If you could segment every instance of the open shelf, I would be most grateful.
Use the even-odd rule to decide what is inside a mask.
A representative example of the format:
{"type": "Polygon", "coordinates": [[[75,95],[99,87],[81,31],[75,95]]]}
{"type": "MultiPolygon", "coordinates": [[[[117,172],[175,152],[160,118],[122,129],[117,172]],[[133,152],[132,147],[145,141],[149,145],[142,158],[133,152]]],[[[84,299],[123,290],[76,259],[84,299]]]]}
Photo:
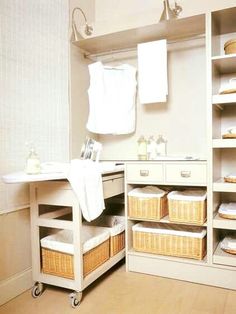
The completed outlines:
{"type": "Polygon", "coordinates": [[[213,263],[218,264],[229,266],[236,266],[236,255],[230,254],[225,252],[220,248],[220,244],[219,243],[213,255],[213,263]]]}
{"type": "Polygon", "coordinates": [[[180,225],[178,224],[185,225],[190,226],[188,225],[195,226],[207,226],[207,222],[206,222],[203,224],[202,225],[198,224],[185,223],[177,222],[173,222],[169,220],[169,216],[168,215],[159,220],[147,219],[140,218],[136,218],[128,217],[129,220],[136,221],[142,221],[153,222],[166,223],[171,224],[175,224],[180,225]]]}
{"type": "Polygon", "coordinates": [[[212,104],[216,105],[219,104],[217,105],[230,104],[235,105],[236,103],[236,93],[232,93],[232,94],[213,95],[212,98],[212,104]]]}
{"type": "Polygon", "coordinates": [[[218,56],[212,57],[212,61],[213,65],[217,68],[220,74],[228,74],[235,73],[236,71],[236,54],[229,54],[231,55],[218,56]]]}
{"type": "Polygon", "coordinates": [[[138,252],[132,249],[131,248],[128,252],[128,255],[132,255],[144,257],[150,257],[167,260],[171,261],[175,261],[185,263],[205,265],[207,265],[207,255],[205,256],[203,260],[197,260],[189,258],[176,257],[172,256],[154,254],[142,252],[138,252]]]}
{"type": "Polygon", "coordinates": [[[236,230],[236,220],[231,219],[227,219],[220,217],[218,213],[217,213],[213,219],[213,228],[223,229],[236,230]]]}
{"type": "Polygon", "coordinates": [[[173,20],[165,21],[155,24],[132,29],[122,31],[95,37],[87,38],[72,43],[90,54],[95,54],[114,50],[132,48],[136,46],[139,43],[152,41],[166,38],[166,39],[170,41],[187,38],[203,34],[205,31],[205,18],[204,14],[191,17],[177,19],[173,20]]]}
{"type": "Polygon", "coordinates": [[[230,8],[222,10],[217,11],[212,13],[212,16],[216,25],[217,25],[218,34],[221,35],[235,32],[236,28],[235,25],[236,7],[232,7],[234,8],[230,8]]]}
{"type": "Polygon", "coordinates": [[[236,148],[236,139],[213,139],[212,144],[213,148],[236,148]]]}
{"type": "Polygon", "coordinates": [[[214,182],[213,183],[213,191],[216,192],[236,192],[236,183],[231,183],[225,182],[223,178],[220,178],[220,179],[214,182]]]}

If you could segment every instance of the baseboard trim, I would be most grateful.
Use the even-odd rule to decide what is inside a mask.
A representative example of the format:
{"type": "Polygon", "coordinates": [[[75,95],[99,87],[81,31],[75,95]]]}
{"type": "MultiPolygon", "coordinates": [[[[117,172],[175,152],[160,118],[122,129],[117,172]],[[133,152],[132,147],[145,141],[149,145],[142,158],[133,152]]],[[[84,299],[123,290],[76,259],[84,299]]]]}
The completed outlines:
{"type": "Polygon", "coordinates": [[[1,281],[0,282],[0,292],[1,290],[0,297],[0,305],[1,305],[5,303],[19,295],[33,286],[32,273],[32,269],[30,268],[20,273],[18,273],[11,277],[5,280],[1,281]]]}

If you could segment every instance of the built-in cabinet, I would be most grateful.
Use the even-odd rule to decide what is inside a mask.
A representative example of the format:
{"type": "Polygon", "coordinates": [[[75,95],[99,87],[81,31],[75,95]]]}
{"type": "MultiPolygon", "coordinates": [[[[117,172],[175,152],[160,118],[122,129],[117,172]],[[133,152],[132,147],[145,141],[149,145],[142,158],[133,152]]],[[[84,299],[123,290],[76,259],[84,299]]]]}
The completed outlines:
{"type": "Polygon", "coordinates": [[[236,234],[236,220],[219,218],[218,209],[221,203],[236,201],[236,183],[225,183],[224,176],[235,173],[236,139],[223,139],[222,135],[226,133],[227,128],[232,127],[236,122],[236,93],[219,95],[219,88],[231,78],[236,76],[236,54],[225,54],[224,47],[225,42],[236,37],[236,24],[235,20],[236,12],[236,8],[232,8],[214,12],[208,17],[208,23],[209,48],[208,55],[209,77],[208,81],[209,113],[209,124],[212,130],[210,131],[211,135],[209,149],[209,164],[212,170],[209,174],[209,181],[212,182],[212,190],[210,184],[209,193],[209,198],[212,200],[209,205],[212,217],[212,261],[213,265],[218,265],[227,267],[236,266],[236,256],[225,252],[220,249],[220,242],[225,235],[236,234]]]}
{"type": "MultiPolygon", "coordinates": [[[[127,162],[126,165],[125,177],[126,193],[126,208],[127,226],[126,249],[127,256],[126,265],[128,271],[137,271],[149,273],[149,268],[148,264],[151,263],[158,264],[164,260],[173,261],[177,261],[199,265],[206,264],[207,260],[207,255],[204,260],[198,261],[191,260],[184,258],[179,258],[167,256],[155,255],[147,253],[137,252],[133,249],[133,239],[132,226],[141,221],[157,222],[167,224],[174,224],[169,219],[168,214],[159,220],[151,219],[130,218],[129,211],[128,193],[133,189],[141,186],[154,185],[166,189],[172,189],[198,187],[206,188],[207,182],[207,168],[206,161],[194,161],[188,162],[184,161],[172,162],[174,161],[146,162],[139,162],[127,162]],[[140,262],[136,262],[140,257],[140,262]]],[[[150,273],[157,275],[160,274],[160,268],[157,268],[150,273]]],[[[207,227],[207,221],[202,225],[203,229],[207,227]]],[[[180,227],[186,225],[186,223],[179,223],[180,227]]]]}
{"type": "MultiPolygon", "coordinates": [[[[139,43],[165,38],[169,41],[183,41],[190,38],[198,39],[205,35],[207,80],[206,89],[206,115],[202,117],[207,123],[207,161],[131,161],[126,163],[125,179],[126,209],[126,263],[127,271],[132,271],[162,276],[228,288],[236,289],[236,256],[225,253],[218,247],[224,235],[236,232],[236,220],[221,219],[217,213],[220,203],[227,201],[236,201],[236,184],[224,182],[223,177],[229,173],[235,171],[236,149],[236,139],[222,139],[222,135],[228,127],[235,125],[236,119],[236,94],[219,95],[219,89],[222,83],[226,82],[232,76],[236,77],[236,55],[224,55],[224,43],[228,40],[236,37],[236,7],[214,12],[157,24],[87,39],[74,43],[84,51],[86,56],[94,57],[122,49],[132,48],[139,43]],[[170,186],[185,187],[207,187],[207,220],[203,226],[207,231],[207,254],[203,260],[197,260],[137,252],[132,249],[132,226],[140,220],[130,218],[128,214],[127,193],[135,187],[144,185],[170,186]]],[[[171,223],[167,216],[161,219],[160,223],[171,223]]],[[[194,68],[198,65],[193,63],[193,76],[194,68]]],[[[186,90],[194,86],[186,86],[186,90]]],[[[194,112],[191,119],[195,119],[194,112]]],[[[185,140],[181,138],[179,144],[185,140]]],[[[200,85],[204,80],[199,81],[200,85]]]]}

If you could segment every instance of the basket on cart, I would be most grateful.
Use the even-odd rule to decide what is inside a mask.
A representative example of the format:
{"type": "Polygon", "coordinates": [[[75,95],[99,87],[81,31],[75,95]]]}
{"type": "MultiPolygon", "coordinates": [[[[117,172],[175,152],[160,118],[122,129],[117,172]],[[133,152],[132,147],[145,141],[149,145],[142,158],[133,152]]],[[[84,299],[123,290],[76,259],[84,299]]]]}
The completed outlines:
{"type": "Polygon", "coordinates": [[[102,215],[102,216],[95,220],[91,223],[87,223],[90,225],[95,225],[98,227],[107,227],[110,233],[110,257],[112,257],[124,249],[125,245],[125,217],[123,216],[111,215],[102,215]]]}
{"type": "MultiPolygon", "coordinates": [[[[42,271],[45,273],[65,278],[74,279],[74,262],[73,258],[74,250],[72,230],[62,230],[41,239],[42,265],[42,271]]],[[[83,277],[87,276],[90,273],[109,259],[110,234],[108,229],[94,226],[86,226],[82,225],[82,233],[83,267],[83,277]]]]}

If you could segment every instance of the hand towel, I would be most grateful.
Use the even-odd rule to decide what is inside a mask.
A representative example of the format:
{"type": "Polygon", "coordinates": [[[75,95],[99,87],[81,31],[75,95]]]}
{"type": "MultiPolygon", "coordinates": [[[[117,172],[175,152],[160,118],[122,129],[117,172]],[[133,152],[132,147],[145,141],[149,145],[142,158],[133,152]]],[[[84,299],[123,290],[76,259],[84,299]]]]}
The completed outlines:
{"type": "Polygon", "coordinates": [[[88,90],[89,102],[89,115],[87,125],[87,129],[91,132],[99,134],[128,134],[135,131],[135,112],[136,90],[136,69],[132,66],[125,64],[115,67],[105,67],[100,61],[89,65],[90,85],[88,90]]]}
{"type": "Polygon", "coordinates": [[[144,104],[162,102],[166,102],[168,93],[167,65],[167,43],[165,39],[163,40],[155,41],[146,43],[138,44],[138,84],[140,104],[144,104]]]}
{"type": "Polygon", "coordinates": [[[100,216],[102,212],[105,207],[103,194],[103,190],[102,177],[100,169],[97,163],[90,160],[83,160],[75,159],[71,161],[70,169],[67,176],[68,181],[69,181],[74,192],[78,198],[79,203],[83,216],[87,221],[91,221],[95,219],[100,216]]]}

